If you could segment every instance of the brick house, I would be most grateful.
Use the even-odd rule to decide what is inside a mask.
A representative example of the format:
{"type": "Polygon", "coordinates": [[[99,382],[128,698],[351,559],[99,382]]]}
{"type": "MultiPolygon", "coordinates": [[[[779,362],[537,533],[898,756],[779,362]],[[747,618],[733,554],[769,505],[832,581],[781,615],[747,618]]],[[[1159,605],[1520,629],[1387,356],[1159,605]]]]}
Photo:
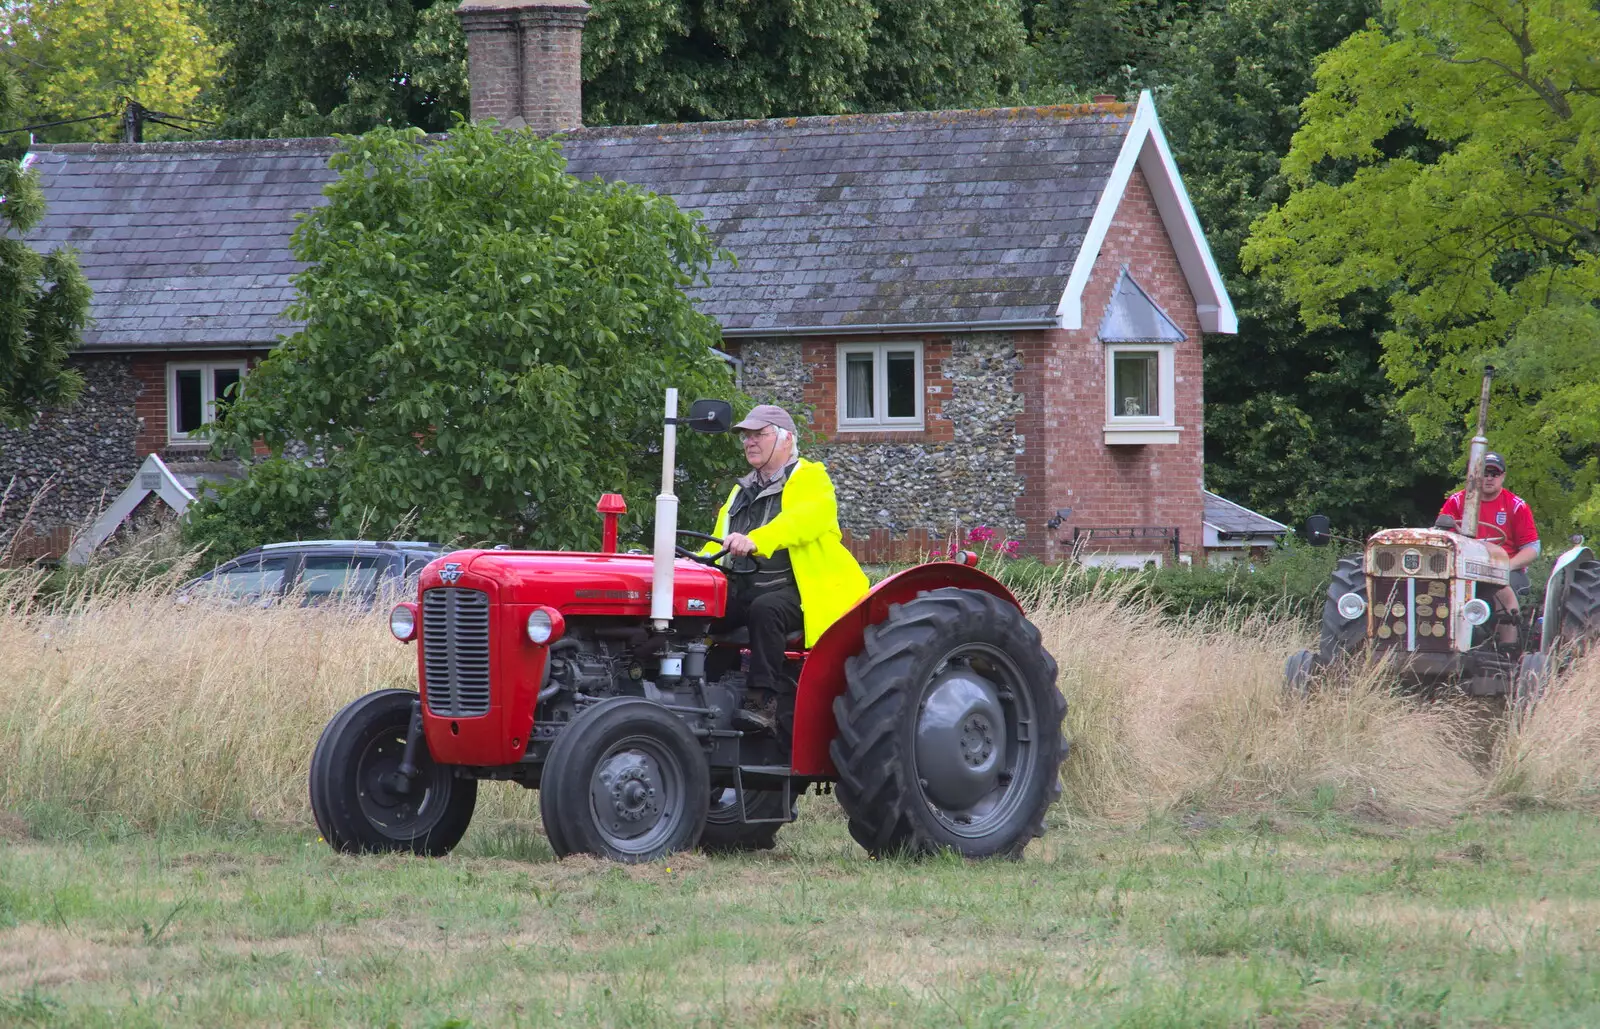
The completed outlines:
{"type": "MultiPolygon", "coordinates": [[[[473,117],[563,132],[571,172],[627,180],[673,198],[739,258],[737,267],[718,266],[694,299],[723,326],[724,347],[748,393],[804,413],[812,431],[805,453],[826,461],[840,492],[842,522],[856,538],[986,525],[1052,560],[1075,548],[1089,560],[1129,563],[1190,559],[1204,552],[1202,335],[1235,333],[1236,318],[1146,92],[1139,102],[670,125],[589,127],[579,125],[578,60],[585,5],[567,0],[467,0],[460,12],[469,43],[473,117]]],[[[204,457],[190,433],[214,416],[216,398],[286,331],[293,215],[320,202],[334,140],[310,139],[42,147],[30,156],[51,205],[32,242],[75,245],[95,292],[95,321],[77,358],[92,390],[78,409],[46,412],[22,433],[0,433],[0,482],[20,474],[25,488],[58,477],[40,523],[88,519],[152,452],[176,467],[204,457]]]]}

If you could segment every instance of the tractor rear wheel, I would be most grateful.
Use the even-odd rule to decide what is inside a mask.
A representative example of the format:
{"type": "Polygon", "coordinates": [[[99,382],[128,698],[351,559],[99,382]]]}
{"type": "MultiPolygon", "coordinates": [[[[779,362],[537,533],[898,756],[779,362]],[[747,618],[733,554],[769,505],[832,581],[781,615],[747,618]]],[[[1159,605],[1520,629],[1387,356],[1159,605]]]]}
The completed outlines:
{"type": "Polygon", "coordinates": [[[829,748],[839,779],[836,791],[853,837],[872,854],[928,854],[948,850],[970,857],[1019,857],[1029,840],[1042,834],[1045,811],[1060,794],[1059,769],[1068,748],[1061,732],[1067,704],[1056,687],[1057,667],[1036,630],[1013,604],[984,591],[945,588],[924,593],[904,604],[891,605],[887,619],[865,631],[863,651],[846,662],[846,690],[833,704],[839,734],[829,748]]]}
{"type": "Polygon", "coordinates": [[[1366,621],[1364,617],[1348,620],[1338,611],[1338,600],[1347,593],[1357,593],[1364,602],[1368,599],[1363,557],[1359,555],[1348,555],[1338,559],[1326,595],[1322,617],[1317,661],[1324,666],[1333,663],[1339,656],[1359,651],[1366,644],[1366,621]]]}
{"type": "Polygon", "coordinates": [[[451,767],[433,763],[423,742],[416,757],[418,773],[408,784],[399,774],[417,693],[391,688],[368,694],[348,704],[325,728],[313,753],[309,778],[310,801],[319,831],[328,843],[341,852],[382,852],[409,851],[418,855],[441,856],[453,849],[467,830],[476,804],[477,779],[457,777],[451,767]]]}
{"type": "Polygon", "coordinates": [[[705,822],[710,795],[708,763],[703,747],[681,719],[658,704],[638,697],[615,697],[583,710],[564,728],[549,751],[540,779],[540,811],[550,845],[558,857],[586,853],[628,863],[639,863],[695,846],[705,822]]]}
{"type": "Polygon", "coordinates": [[[759,822],[741,822],[739,818],[738,793],[731,787],[713,788],[705,825],[699,843],[700,848],[709,853],[747,852],[774,849],[778,830],[794,818],[799,795],[791,795],[789,812],[784,810],[784,790],[745,790],[745,816],[759,822]]]}
{"type": "MultiPolygon", "coordinates": [[[[1560,643],[1575,652],[1582,653],[1591,648],[1600,634],[1600,561],[1591,559],[1579,562],[1573,572],[1560,605],[1559,624],[1554,629],[1560,643]]],[[[1547,625],[1544,632],[1552,632],[1552,627],[1547,625]]]]}

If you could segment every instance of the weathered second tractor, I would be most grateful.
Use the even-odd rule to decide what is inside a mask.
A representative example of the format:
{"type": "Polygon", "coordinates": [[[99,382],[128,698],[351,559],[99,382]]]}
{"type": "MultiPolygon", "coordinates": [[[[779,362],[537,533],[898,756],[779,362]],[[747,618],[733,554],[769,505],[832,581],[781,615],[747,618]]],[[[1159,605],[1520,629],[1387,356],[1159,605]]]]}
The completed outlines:
{"type": "Polygon", "coordinates": [[[446,854],[468,829],[480,780],[508,780],[539,791],[544,830],[556,855],[587,853],[633,863],[697,845],[713,850],[768,849],[807,786],[835,790],[854,838],[873,854],[951,851],[970,857],[1015,856],[1042,831],[1046,809],[1058,795],[1065,703],[1056,686],[1057,666],[1007,588],[976,569],[974,555],[921,565],[884,579],[807,649],[793,637],[786,687],[756,698],[738,668],[743,634],[711,635],[712,622],[724,613],[729,583],[717,559],[679,546],[674,476],[676,425],[722,433],[732,421],[725,401],[697,401],[689,418],[678,420],[676,390],[667,390],[662,494],[657,497],[653,554],[617,554],[617,516],[626,511],[621,496],[603,497],[604,542],[598,554],[461,550],[434,561],[422,572],[418,598],[391,611],[392,635],[418,644],[419,691],[387,689],[354,700],[327,725],[311,759],[310,800],[322,835],[337,850],[446,854]],[[777,708],[776,725],[752,725],[738,716],[748,701],[777,708]]]}
{"type": "MultiPolygon", "coordinates": [[[[1538,698],[1559,659],[1587,646],[1600,632],[1600,560],[1580,542],[1559,556],[1548,580],[1542,604],[1529,603],[1527,574],[1511,571],[1507,552],[1494,537],[1479,539],[1479,495],[1488,445],[1485,435],[1492,367],[1484,377],[1476,434],[1471,445],[1463,516],[1459,524],[1445,516],[1434,527],[1385,529],[1367,538],[1360,553],[1339,558],[1326,594],[1318,650],[1298,650],[1285,664],[1286,683],[1292,691],[1306,691],[1320,670],[1346,657],[1366,655],[1389,662],[1403,684],[1417,689],[1458,688],[1473,696],[1507,696],[1524,704],[1538,698]],[[1519,595],[1520,619],[1514,644],[1497,640],[1492,593],[1509,584],[1519,595]]],[[[1307,524],[1308,542],[1322,546],[1333,540],[1327,518],[1315,515],[1307,524]]]]}

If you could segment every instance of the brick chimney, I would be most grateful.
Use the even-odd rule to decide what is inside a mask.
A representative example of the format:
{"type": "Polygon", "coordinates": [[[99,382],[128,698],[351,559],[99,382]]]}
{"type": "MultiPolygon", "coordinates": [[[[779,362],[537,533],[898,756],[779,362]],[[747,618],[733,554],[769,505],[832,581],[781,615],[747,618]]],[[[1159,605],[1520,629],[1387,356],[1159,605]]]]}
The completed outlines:
{"type": "Polygon", "coordinates": [[[502,128],[528,127],[540,132],[553,132],[581,126],[581,65],[582,31],[590,6],[581,0],[464,0],[456,10],[467,38],[472,121],[493,118],[502,128]]]}

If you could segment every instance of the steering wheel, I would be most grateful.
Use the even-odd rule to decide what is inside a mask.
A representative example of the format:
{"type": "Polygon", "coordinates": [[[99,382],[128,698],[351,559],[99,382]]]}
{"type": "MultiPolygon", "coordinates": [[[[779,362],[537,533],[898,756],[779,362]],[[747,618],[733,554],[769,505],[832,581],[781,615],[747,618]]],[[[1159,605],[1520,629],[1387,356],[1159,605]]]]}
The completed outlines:
{"type": "Polygon", "coordinates": [[[674,545],[675,553],[679,556],[710,566],[715,566],[728,574],[752,574],[757,570],[751,561],[751,568],[723,568],[717,563],[730,554],[723,539],[712,535],[678,528],[677,535],[690,537],[720,545],[722,549],[713,554],[707,555],[690,549],[678,544],[674,545]]]}
{"type": "Polygon", "coordinates": [[[679,556],[705,564],[714,564],[729,553],[723,539],[707,534],[685,529],[677,529],[675,534],[718,544],[723,548],[715,554],[706,555],[678,544],[674,545],[675,553],[679,556]]]}

